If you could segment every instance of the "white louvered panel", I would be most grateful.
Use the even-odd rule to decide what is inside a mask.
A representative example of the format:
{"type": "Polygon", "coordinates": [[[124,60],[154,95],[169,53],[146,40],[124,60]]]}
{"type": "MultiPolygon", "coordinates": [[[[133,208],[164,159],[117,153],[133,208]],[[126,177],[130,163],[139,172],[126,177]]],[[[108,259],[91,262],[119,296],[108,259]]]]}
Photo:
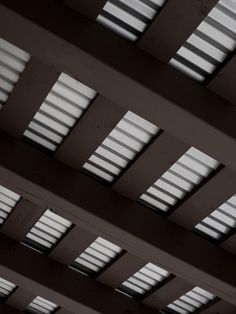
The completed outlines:
{"type": "Polygon", "coordinates": [[[233,196],[227,201],[214,211],[207,217],[203,219],[200,223],[195,226],[195,229],[208,236],[217,240],[219,240],[220,239],[234,228],[236,227],[236,196],[233,196]]]}
{"type": "Polygon", "coordinates": [[[219,162],[193,147],[192,147],[174,164],[141,196],[139,200],[155,209],[158,209],[166,212],[188,193],[214,170],[219,166],[219,162]]]}
{"type": "Polygon", "coordinates": [[[30,58],[29,54],[8,42],[1,38],[0,39],[0,111],[7,100],[15,85],[16,84],[25,68],[26,65],[30,58]]]}
{"type": "Polygon", "coordinates": [[[4,222],[7,218],[20,199],[20,195],[19,195],[4,187],[0,185],[0,225],[4,223],[4,222]]]}
{"type": "Polygon", "coordinates": [[[101,13],[97,16],[97,21],[106,27],[123,37],[131,41],[136,41],[141,35],[154,18],[166,1],[167,0],[110,0],[106,2],[101,13]]]}
{"type": "Polygon", "coordinates": [[[83,169],[106,181],[111,182],[120,174],[123,169],[127,167],[128,163],[135,158],[135,157],[150,141],[158,132],[159,128],[146,120],[129,111],[125,115],[108,136],[97,149],[95,152],[84,165],[83,169]]]}
{"type": "Polygon", "coordinates": [[[169,272],[151,263],[148,263],[131,277],[126,280],[121,286],[119,289],[120,291],[125,293],[133,297],[139,296],[143,296],[147,293],[153,288],[159,284],[168,277],[171,276],[169,272]]]}
{"type": "Polygon", "coordinates": [[[205,290],[198,287],[195,287],[190,291],[185,294],[167,306],[167,308],[175,312],[173,313],[186,314],[193,313],[199,309],[204,305],[215,299],[215,296],[209,292],[205,290]]]}
{"type": "Polygon", "coordinates": [[[94,274],[99,272],[115,258],[120,254],[121,254],[122,250],[120,247],[100,237],[98,237],[78,258],[77,257],[71,266],[71,267],[75,269],[83,272],[87,274],[94,274]]]}
{"type": "Polygon", "coordinates": [[[87,108],[96,95],[96,92],[78,81],[63,73],[62,73],[36,114],[24,133],[24,136],[34,142],[52,151],[55,151],[83,113],[87,108]]]}
{"type": "Polygon", "coordinates": [[[38,313],[47,314],[51,314],[53,313],[59,308],[58,305],[54,304],[54,303],[43,298],[38,296],[27,306],[26,311],[29,313],[33,313],[40,314],[38,313]]]}
{"type": "Polygon", "coordinates": [[[0,277],[0,299],[4,299],[6,298],[15,290],[16,286],[16,285],[0,277]]]}
{"type": "Polygon", "coordinates": [[[71,227],[72,223],[66,219],[54,213],[49,209],[40,217],[40,218],[32,228],[27,235],[23,243],[41,252],[45,252],[52,248],[71,227]]]}
{"type": "Polygon", "coordinates": [[[184,45],[180,48],[175,56],[170,60],[170,64],[174,66],[197,81],[203,81],[212,74],[219,64],[223,62],[228,55],[236,48],[236,0],[220,0],[210,12],[208,15],[189,38],[184,45]]]}

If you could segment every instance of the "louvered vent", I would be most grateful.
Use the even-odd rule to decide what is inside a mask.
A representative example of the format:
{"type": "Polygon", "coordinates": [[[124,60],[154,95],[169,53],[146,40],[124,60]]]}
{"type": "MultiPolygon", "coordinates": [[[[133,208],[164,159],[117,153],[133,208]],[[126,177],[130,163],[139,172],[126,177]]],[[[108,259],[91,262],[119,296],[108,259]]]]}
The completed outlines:
{"type": "Polygon", "coordinates": [[[121,36],[131,41],[136,41],[155,17],[162,7],[167,0],[110,0],[106,2],[106,3],[101,13],[97,18],[97,21],[121,36]]]}
{"type": "Polygon", "coordinates": [[[109,264],[118,256],[121,254],[122,250],[120,247],[100,237],[99,237],[72,263],[71,267],[90,275],[97,274],[109,264]]]}
{"type": "Polygon", "coordinates": [[[174,58],[170,59],[170,64],[177,68],[194,79],[198,81],[202,82],[211,75],[214,71],[236,47],[236,0],[220,0],[210,12],[201,24],[197,28],[182,47],[178,51],[174,58]]]}
{"type": "Polygon", "coordinates": [[[52,247],[58,243],[58,242],[72,226],[71,222],[58,215],[53,213],[49,208],[40,218],[32,228],[27,235],[23,243],[41,252],[46,252],[52,248],[52,247]]]}
{"type": "Polygon", "coordinates": [[[30,58],[30,55],[22,50],[1,38],[0,39],[0,111],[7,100],[15,85],[19,79],[26,66],[26,65],[30,58]]]}
{"type": "Polygon", "coordinates": [[[20,195],[19,195],[4,187],[0,185],[0,225],[4,223],[4,222],[7,218],[20,199],[20,195]]]}
{"type": "Polygon", "coordinates": [[[170,274],[169,272],[151,263],[148,263],[131,277],[124,282],[119,289],[121,291],[133,297],[141,297],[145,296],[148,292],[157,286],[167,278],[171,275],[170,274]]]}
{"type": "Polygon", "coordinates": [[[95,152],[84,165],[83,169],[92,174],[106,181],[111,182],[120,174],[122,170],[126,168],[130,161],[134,159],[137,155],[150,141],[158,132],[159,128],[146,120],[129,111],[125,115],[108,136],[97,149],[95,152]]]}
{"type": "Polygon", "coordinates": [[[0,300],[2,299],[6,299],[7,297],[11,295],[12,292],[16,289],[16,285],[0,277],[0,300]]]}
{"type": "Polygon", "coordinates": [[[199,309],[206,304],[213,300],[214,300],[215,296],[205,290],[198,287],[195,287],[195,288],[185,294],[172,303],[167,306],[167,311],[164,312],[167,313],[173,313],[186,314],[193,313],[199,309]],[[170,308],[171,312],[168,311],[170,308]]]}
{"type": "Polygon", "coordinates": [[[221,239],[222,237],[228,233],[234,228],[236,227],[236,196],[233,196],[227,201],[214,211],[207,217],[203,219],[200,223],[195,226],[195,229],[208,236],[217,240],[221,239]]]}
{"type": "Polygon", "coordinates": [[[96,92],[78,81],[63,73],[62,73],[36,114],[24,133],[24,137],[42,146],[51,151],[55,151],[75,124],[82,114],[87,108],[96,95],[96,92]]]}
{"type": "Polygon", "coordinates": [[[43,298],[38,296],[27,306],[26,310],[28,313],[43,314],[51,314],[56,312],[59,307],[55,304],[54,303],[43,298]]]}
{"type": "Polygon", "coordinates": [[[155,209],[158,209],[162,211],[166,212],[172,207],[197,185],[204,179],[214,170],[219,166],[219,162],[200,151],[192,147],[174,164],[140,197],[140,201],[155,209]]]}

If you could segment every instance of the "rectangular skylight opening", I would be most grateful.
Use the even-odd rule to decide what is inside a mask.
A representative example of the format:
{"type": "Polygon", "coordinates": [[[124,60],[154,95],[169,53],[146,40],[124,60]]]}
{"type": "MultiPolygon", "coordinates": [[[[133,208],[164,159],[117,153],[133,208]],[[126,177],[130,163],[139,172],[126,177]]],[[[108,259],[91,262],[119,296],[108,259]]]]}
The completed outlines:
{"type": "Polygon", "coordinates": [[[23,243],[30,247],[43,253],[46,253],[54,247],[59,241],[69,230],[72,226],[72,223],[66,219],[54,213],[48,208],[45,212],[35,224],[28,233],[23,243]]]}
{"type": "Polygon", "coordinates": [[[98,15],[97,20],[98,22],[119,35],[131,41],[136,41],[142,34],[148,26],[156,16],[166,1],[167,0],[108,0],[102,10],[102,12],[98,15]]]}
{"type": "Polygon", "coordinates": [[[12,44],[1,38],[0,39],[0,111],[3,107],[3,106],[7,100],[15,85],[19,79],[27,64],[30,58],[30,55],[12,44]]]}
{"type": "Polygon", "coordinates": [[[14,192],[0,185],[0,226],[5,222],[9,215],[12,211],[16,205],[19,201],[21,197],[21,196],[14,192]]]}
{"type": "Polygon", "coordinates": [[[187,314],[192,313],[200,309],[201,307],[215,299],[215,296],[209,292],[201,288],[197,287],[195,287],[190,291],[185,294],[166,307],[167,311],[169,309],[173,311],[176,313],[183,314],[187,314]]]}
{"type": "Polygon", "coordinates": [[[236,228],[236,195],[234,195],[208,216],[195,226],[195,230],[197,230],[201,233],[215,240],[219,240],[221,239],[231,231],[236,228]]]}
{"type": "Polygon", "coordinates": [[[93,276],[97,275],[119,256],[120,256],[123,251],[120,247],[100,237],[98,237],[85,251],[81,253],[79,257],[78,256],[72,264],[71,267],[84,273],[93,276]]]}
{"type": "Polygon", "coordinates": [[[137,298],[143,297],[147,295],[151,290],[158,286],[166,279],[170,276],[170,273],[162,268],[151,263],[148,263],[142,268],[132,276],[122,283],[121,287],[118,290],[132,297],[137,298]]]}
{"type": "Polygon", "coordinates": [[[87,172],[103,180],[111,183],[144,148],[153,138],[159,132],[159,128],[153,124],[137,115],[132,112],[128,111],[120,121],[85,164],[83,165],[83,169],[87,172]]]}
{"type": "Polygon", "coordinates": [[[204,82],[216,69],[236,47],[236,1],[220,0],[205,18],[202,22],[170,61],[170,64],[192,78],[200,82],[204,82]]]}
{"type": "Polygon", "coordinates": [[[0,300],[4,300],[10,296],[16,288],[16,285],[1,277],[0,278],[0,300]]]}
{"type": "Polygon", "coordinates": [[[163,212],[167,212],[173,207],[195,187],[205,179],[219,166],[219,162],[197,149],[192,146],[183,156],[179,158],[177,162],[172,165],[139,199],[139,201],[156,210],[157,209],[163,212]]]}
{"type": "Polygon", "coordinates": [[[38,145],[43,147],[50,151],[55,151],[63,141],[78,120],[96,96],[96,92],[90,88],[78,81],[63,73],[62,73],[57,81],[52,88],[48,95],[24,133],[24,137],[37,144],[38,145]]]}
{"type": "Polygon", "coordinates": [[[40,313],[45,314],[52,314],[56,312],[59,308],[59,306],[54,303],[43,298],[39,296],[38,296],[27,306],[26,311],[27,313],[40,314],[40,313]]]}

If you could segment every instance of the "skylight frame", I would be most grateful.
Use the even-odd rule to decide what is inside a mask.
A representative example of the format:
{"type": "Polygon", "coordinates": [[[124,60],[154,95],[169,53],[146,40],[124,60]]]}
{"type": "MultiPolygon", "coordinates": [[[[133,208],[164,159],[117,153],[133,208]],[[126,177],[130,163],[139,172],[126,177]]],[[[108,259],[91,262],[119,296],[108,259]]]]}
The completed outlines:
{"type": "Polygon", "coordinates": [[[90,157],[89,158],[82,168],[85,172],[99,180],[111,185],[143,151],[156,137],[161,130],[155,125],[132,112],[128,111],[90,157]]]}
{"type": "Polygon", "coordinates": [[[21,197],[20,195],[1,185],[0,186],[0,229],[14,209],[18,203],[20,201],[21,197]]]}
{"type": "Polygon", "coordinates": [[[82,116],[95,99],[97,94],[94,90],[77,80],[62,72],[57,81],[52,88],[32,120],[24,132],[23,139],[49,152],[54,153],[59,147],[82,116]]]}
{"type": "Polygon", "coordinates": [[[59,306],[56,304],[46,299],[39,296],[37,296],[27,307],[25,311],[25,312],[33,314],[52,314],[59,310],[59,306]]]}
{"type": "Polygon", "coordinates": [[[165,215],[169,214],[174,208],[198,186],[208,179],[220,165],[218,161],[195,148],[191,147],[151,186],[139,197],[138,201],[148,207],[165,215]]]}
{"type": "Polygon", "coordinates": [[[17,286],[13,283],[1,277],[0,278],[0,301],[4,301],[12,295],[17,288],[17,286]]]}

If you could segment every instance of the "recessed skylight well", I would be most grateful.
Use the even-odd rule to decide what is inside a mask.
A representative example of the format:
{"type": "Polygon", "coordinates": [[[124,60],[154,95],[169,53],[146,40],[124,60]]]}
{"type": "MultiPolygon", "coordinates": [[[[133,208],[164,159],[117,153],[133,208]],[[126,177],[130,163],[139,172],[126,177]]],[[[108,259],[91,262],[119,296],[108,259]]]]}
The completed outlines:
{"type": "Polygon", "coordinates": [[[72,223],[66,219],[54,213],[49,209],[40,217],[40,218],[28,233],[23,243],[33,248],[34,249],[44,253],[48,252],[52,247],[56,245],[61,238],[65,235],[72,226],[72,223]]]}
{"type": "Polygon", "coordinates": [[[170,64],[194,79],[201,82],[208,78],[216,69],[236,47],[236,0],[220,0],[210,12],[208,15],[189,38],[184,45],[180,48],[175,56],[170,60],[170,64]]]}
{"type": "Polygon", "coordinates": [[[30,58],[30,55],[12,44],[1,38],[0,39],[0,110],[2,109],[4,104],[7,100],[15,85],[19,79],[26,66],[26,65],[30,58]]]}
{"type": "Polygon", "coordinates": [[[82,272],[86,274],[95,276],[99,274],[103,270],[123,252],[122,248],[100,237],[98,237],[84,252],[80,254],[80,256],[76,258],[71,267],[82,272]]]}
{"type": "Polygon", "coordinates": [[[39,296],[38,296],[27,306],[26,311],[27,313],[44,314],[52,314],[56,312],[59,308],[58,305],[54,304],[54,303],[39,296]]]}
{"type": "Polygon", "coordinates": [[[167,212],[174,206],[188,193],[203,180],[209,176],[211,172],[219,166],[219,162],[204,153],[193,147],[191,147],[188,151],[161,176],[139,199],[143,203],[151,207],[162,211],[167,212]]]}
{"type": "Polygon", "coordinates": [[[9,215],[20,199],[20,195],[0,185],[0,227],[2,223],[3,224],[8,217],[9,215]]]}
{"type": "Polygon", "coordinates": [[[102,11],[97,18],[97,21],[121,36],[131,41],[136,41],[155,17],[162,7],[167,0],[110,0],[106,2],[106,3],[102,11]]]}
{"type": "Polygon", "coordinates": [[[0,301],[3,300],[4,300],[11,295],[14,290],[16,289],[16,285],[14,283],[10,282],[7,280],[1,277],[0,278],[0,301]]]}
{"type": "Polygon", "coordinates": [[[216,240],[220,240],[221,239],[231,231],[236,228],[236,197],[235,195],[232,197],[224,203],[218,208],[205,218],[199,223],[195,226],[195,230],[197,230],[201,233],[211,238],[216,240]]]}
{"type": "Polygon", "coordinates": [[[24,133],[24,137],[37,144],[51,151],[55,151],[59,146],[86,109],[87,109],[89,105],[96,95],[95,91],[78,81],[63,73],[62,73],[36,114],[24,133]]]}
{"type": "Polygon", "coordinates": [[[166,311],[164,310],[165,313],[170,313],[168,310],[171,310],[171,313],[188,314],[196,311],[208,303],[215,299],[215,296],[209,292],[205,290],[198,287],[195,287],[195,288],[185,294],[167,306],[166,311]]]}
{"type": "Polygon", "coordinates": [[[97,149],[87,162],[83,165],[83,169],[92,174],[106,181],[111,182],[126,168],[130,161],[134,159],[159,131],[159,128],[153,124],[130,111],[128,111],[121,120],[97,149]]]}
{"type": "Polygon", "coordinates": [[[150,291],[156,287],[166,279],[170,276],[170,273],[162,268],[155,265],[151,263],[149,263],[146,265],[133,275],[124,282],[123,283],[119,289],[120,291],[125,293],[130,296],[139,298],[142,297],[146,296],[150,291]]]}

